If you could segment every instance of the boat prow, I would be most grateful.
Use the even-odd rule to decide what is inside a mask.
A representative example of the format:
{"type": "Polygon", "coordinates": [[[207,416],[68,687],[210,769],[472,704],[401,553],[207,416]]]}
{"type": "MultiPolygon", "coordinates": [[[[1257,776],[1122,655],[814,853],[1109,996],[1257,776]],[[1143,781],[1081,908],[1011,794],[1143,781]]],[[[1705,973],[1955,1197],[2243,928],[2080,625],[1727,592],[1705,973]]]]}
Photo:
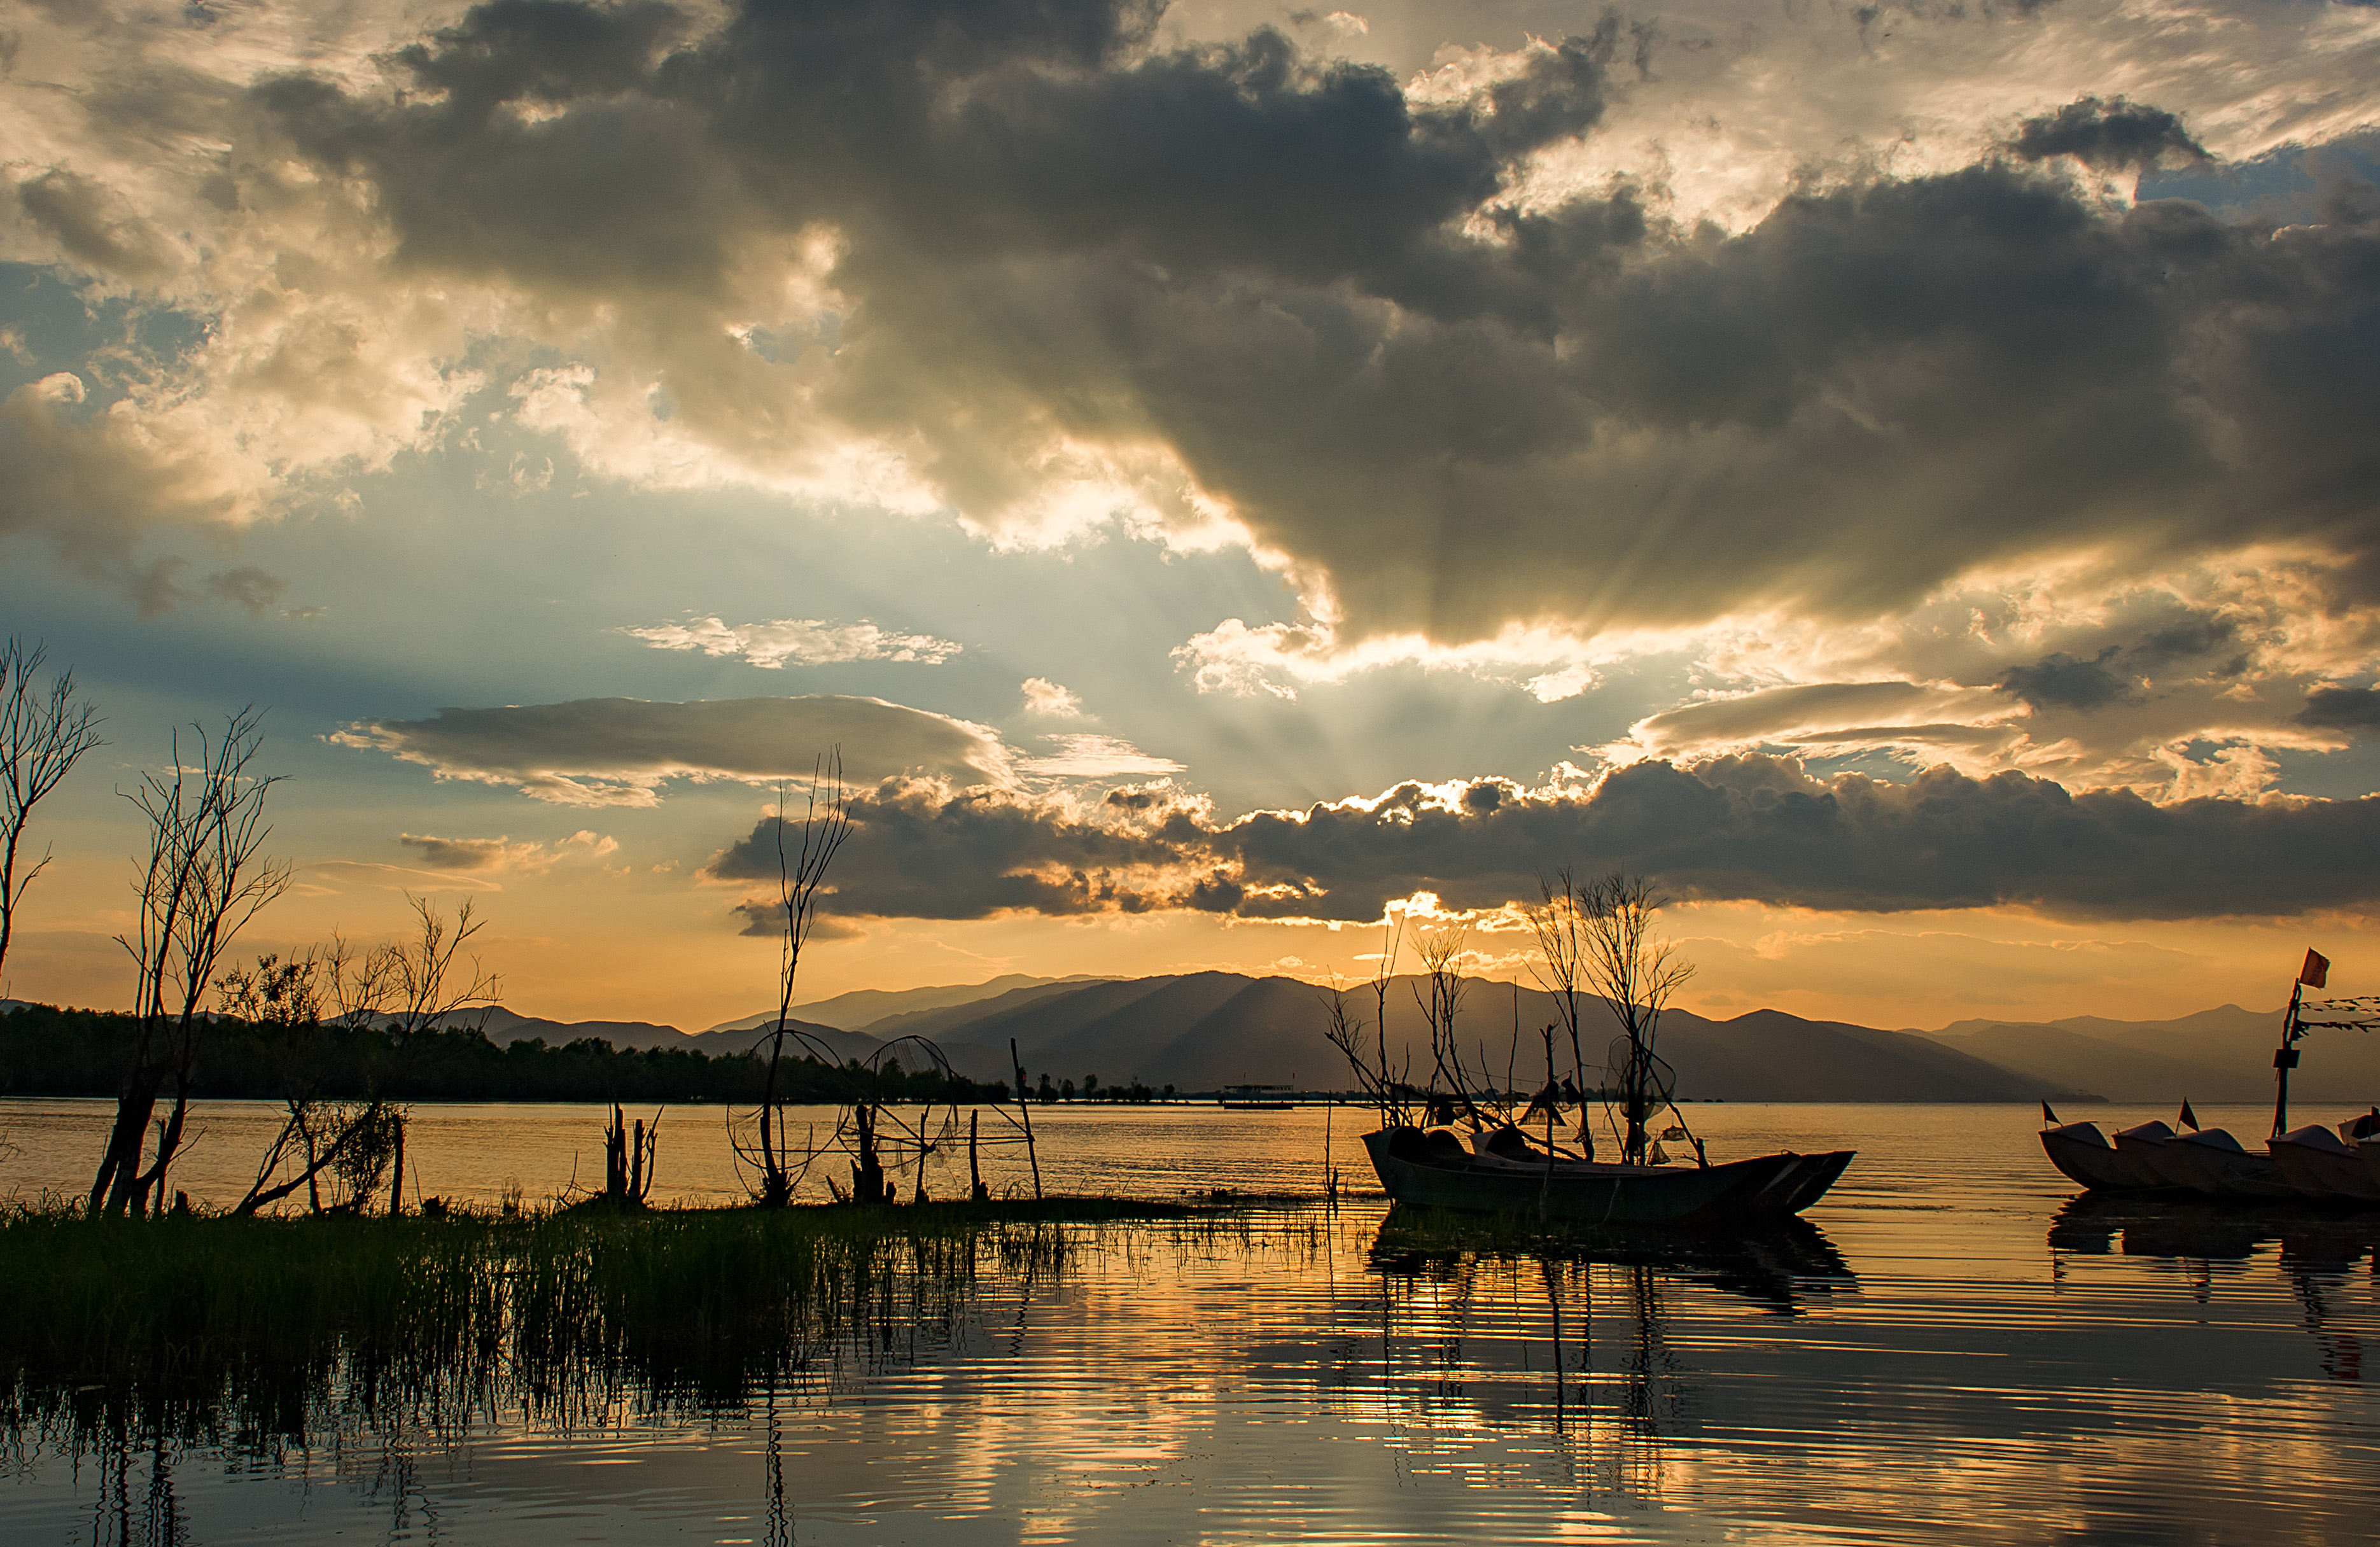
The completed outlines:
{"type": "Polygon", "coordinates": [[[1791,1216],[1817,1200],[1843,1173],[1856,1152],[1846,1151],[1806,1155],[1790,1151],[1707,1166],[1624,1165],[1547,1158],[1515,1159],[1467,1149],[1452,1132],[1397,1126],[1365,1135],[1364,1140],[1384,1190],[1397,1202],[1476,1212],[1521,1215],[1602,1225],[1709,1224],[1791,1216]]]}
{"type": "Polygon", "coordinates": [[[2062,1174],[2087,1189],[2110,1190],[2133,1190],[2156,1184],[2148,1180],[2137,1163],[2116,1147],[2095,1124],[2088,1121],[2063,1125],[2043,1130],[2040,1136],[2046,1156],[2062,1174]]]}

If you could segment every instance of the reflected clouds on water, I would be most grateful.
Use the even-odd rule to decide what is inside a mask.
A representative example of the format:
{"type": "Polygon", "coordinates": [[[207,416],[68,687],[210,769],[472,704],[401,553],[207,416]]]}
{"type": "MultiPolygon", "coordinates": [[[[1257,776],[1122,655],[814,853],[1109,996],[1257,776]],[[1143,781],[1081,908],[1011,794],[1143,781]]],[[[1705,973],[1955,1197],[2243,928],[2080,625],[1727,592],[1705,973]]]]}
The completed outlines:
{"type": "MultiPolygon", "coordinates": [[[[2380,1407],[2363,1378],[2364,1350],[2380,1328],[2380,1216],[2070,1199],[2007,1111],[1861,1113],[1864,1161],[1809,1223],[1752,1236],[1560,1236],[1395,1210],[1364,1198],[1206,1217],[844,1243],[830,1251],[590,1266],[568,1255],[489,1263],[434,1338],[327,1334],[293,1360],[235,1339],[132,1384],[87,1389],[64,1369],[20,1366],[8,1413],[0,1539],[121,1543],[244,1540],[507,1542],[567,1536],[624,1542],[1441,1541],[2196,1542],[2367,1541],[2380,1504],[2380,1407]]],[[[1845,1111],[1714,1111],[1706,1125],[1748,1148],[1851,1131],[1845,1111]]]]}

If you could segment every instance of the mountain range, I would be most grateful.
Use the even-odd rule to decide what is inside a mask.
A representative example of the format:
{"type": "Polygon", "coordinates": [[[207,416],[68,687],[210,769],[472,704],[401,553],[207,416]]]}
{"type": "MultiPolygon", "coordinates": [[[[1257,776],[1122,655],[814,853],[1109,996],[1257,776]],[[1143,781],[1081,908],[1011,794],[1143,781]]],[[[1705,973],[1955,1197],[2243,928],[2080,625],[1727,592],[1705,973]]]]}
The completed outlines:
{"type": "MultiPolygon", "coordinates": [[[[2172,1019],[2129,1022],[2082,1016],[2036,1023],[1970,1018],[1936,1030],[1888,1030],[1762,1009],[1720,1021],[1674,1009],[1661,1019],[1659,1052],[1675,1067],[1680,1096],[1734,1101],[2006,1101],[2258,1102],[2271,1095],[2270,1054],[2283,1013],[2228,1005],[2172,1019]]],[[[957,1071],[989,1082],[1011,1078],[1011,1039],[1030,1077],[1204,1091],[1240,1084],[1342,1090],[1354,1084],[1341,1058],[1324,1041],[1326,993],[1298,979],[1202,972],[1127,980],[1009,975],[977,984],[848,993],[797,1005],[795,1024],[843,1057],[863,1056],[904,1036],[932,1038],[957,1071]]],[[[1541,1027],[1556,1018],[1551,997],[1533,988],[1467,979],[1457,1023],[1467,1061],[1500,1084],[1535,1085],[1545,1077],[1541,1027]]],[[[471,1017],[499,1044],[536,1036],[552,1046],[597,1037],[621,1048],[688,1048],[717,1055],[749,1050],[770,1011],[693,1033],[635,1020],[558,1022],[492,1007],[471,1017]]],[[[2323,1029],[2310,1033],[2291,1090],[2302,1102],[2363,1103],[2380,1096],[2380,1037],[2323,1029]]],[[[1426,1068],[1427,1036],[1414,978],[1396,979],[1385,995],[1391,1062],[1426,1068]]],[[[1617,1025],[1596,1000],[1586,1005],[1585,1062],[1600,1065],[1617,1025]]],[[[1381,1003],[1368,983],[1349,993],[1349,1007],[1369,1024],[1381,1003]]]]}

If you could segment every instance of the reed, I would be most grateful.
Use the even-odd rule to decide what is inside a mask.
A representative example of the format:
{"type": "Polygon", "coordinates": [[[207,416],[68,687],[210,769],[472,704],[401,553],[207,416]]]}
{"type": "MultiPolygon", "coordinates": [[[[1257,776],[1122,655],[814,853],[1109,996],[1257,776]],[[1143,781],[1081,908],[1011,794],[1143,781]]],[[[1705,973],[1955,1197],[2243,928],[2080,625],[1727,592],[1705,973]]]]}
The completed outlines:
{"type": "Polygon", "coordinates": [[[1062,1272],[1072,1239],[1113,1221],[1184,1217],[1187,1208],[1099,1198],[864,1207],[627,1212],[591,1206],[532,1215],[89,1220],[71,1211],[18,1208],[0,1220],[0,1428],[44,1431],[69,1443],[146,1434],[262,1448],[302,1442],[327,1409],[437,1433],[505,1409],[568,1427],[621,1410],[698,1413],[738,1407],[758,1390],[880,1363],[886,1350],[949,1338],[987,1274],[1041,1280],[1062,1272]]]}

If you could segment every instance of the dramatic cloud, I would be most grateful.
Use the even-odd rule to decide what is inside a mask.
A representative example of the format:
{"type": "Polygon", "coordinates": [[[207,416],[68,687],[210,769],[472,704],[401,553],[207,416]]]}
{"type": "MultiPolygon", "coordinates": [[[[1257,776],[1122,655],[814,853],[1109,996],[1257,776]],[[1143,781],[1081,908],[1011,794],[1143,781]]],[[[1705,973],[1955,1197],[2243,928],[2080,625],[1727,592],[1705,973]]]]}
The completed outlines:
{"type": "Polygon", "coordinates": [[[2168,164],[2185,164],[2208,159],[2205,148],[2189,135],[2179,116],[2162,109],[2137,105],[2119,97],[2110,104],[2087,96],[2064,106],[2056,113],[2028,119],[2009,146],[2014,154],[2032,162],[2067,154],[2099,171],[2145,171],[2168,164]]]}
{"type": "Polygon", "coordinates": [[[2297,723],[2311,727],[2353,731],[2380,730],[2380,688],[2318,687],[2307,695],[2304,706],[2297,717],[2297,723]]]}
{"type": "MultiPolygon", "coordinates": [[[[1400,786],[1379,797],[1218,822],[1205,805],[1161,788],[1119,789],[1099,806],[988,790],[958,795],[927,781],[892,781],[854,802],[855,837],[833,873],[834,910],[848,916],[973,918],[1008,910],[1062,914],[1189,909],[1250,918],[1370,920],[1395,900],[1427,890],[1455,909],[1492,909],[1536,897],[1539,873],[1566,864],[1586,873],[1618,866],[1654,875],[1680,896],[1861,912],[2027,906],[2068,915],[2144,920],[2265,916],[2367,907],[2380,897],[2380,798],[2351,801],[2193,799],[2156,807],[2123,790],[2082,793],[2011,772],[1979,781],[1940,767],[1900,786],[1850,774],[1820,780],[1792,761],[1753,754],[1717,761],[1693,771],[1653,761],[1614,771],[1595,786],[1528,790],[1501,780],[1400,786]]],[[[710,873],[729,882],[774,876],[774,823],[766,820],[713,860],[710,873]]]]}
{"type": "MultiPolygon", "coordinates": [[[[176,25],[97,6],[91,26],[29,11],[0,112],[12,146],[0,251],[174,317],[190,342],[114,365],[105,414],[27,387],[0,415],[0,539],[32,530],[153,605],[188,590],[272,606],[272,578],[236,570],[184,588],[173,561],[133,557],[156,523],[235,525],[315,501],[405,457],[538,442],[508,483],[526,498],[563,469],[659,490],[761,488],[836,510],[955,520],[989,546],[1061,545],[1115,530],[1185,550],[1240,545],[1287,590],[1274,612],[1199,618],[1166,642],[1197,688],[1282,697],[1372,669],[1461,670],[1558,703],[1596,690],[1634,656],[1677,655],[1704,696],[1644,721],[1621,754],[1658,759],[1761,744],[2028,772],[2179,799],[2268,786],[2277,750],[2343,746],[2340,725],[2293,714],[2312,685],[2369,677],[2380,598],[2380,460],[2363,407],[2380,396],[2380,194],[2336,176],[2287,216],[2132,197],[2133,174],[2284,152],[2302,159],[2375,123],[2380,10],[2194,0],[2145,12],[2110,0],[1914,13],[1697,1],[1658,18],[1579,10],[1568,27],[1380,63],[1387,35],[1449,37],[1425,6],[1393,29],[1284,12],[1282,27],[1212,37],[1150,0],[820,6],[499,0],[467,9],[251,7],[176,25]],[[2179,577],[2231,576],[2217,603],[2174,605],[2216,631],[2169,650],[2139,629],[1941,621],[1956,597],[2015,598],[2053,569],[2104,619],[2179,577]],[[1856,693],[1896,683],[1950,707],[1856,717],[1856,693]],[[1828,633],[1871,642],[1856,669],[1814,670],[1828,633]]],[[[632,630],[651,644],[770,664],[950,657],[950,640],[808,619],[734,626],[710,617],[632,630]]],[[[1137,752],[1068,747],[1042,763],[1129,773],[1137,752]]],[[[563,777],[575,800],[652,786],[563,777]]]]}
{"type": "MultiPolygon", "coordinates": [[[[1763,605],[1848,616],[1910,603],[1971,568],[2044,550],[2215,551],[2277,536],[2319,542],[2359,575],[2380,565],[2371,455],[2340,415],[2372,392],[2375,219],[2351,199],[2318,223],[2277,229],[2166,205],[2118,211],[2056,174],[1995,159],[1793,190],[1733,236],[1676,217],[1641,183],[1553,187],[1530,169],[1599,133],[1617,72],[1649,77],[1660,39],[1611,19],[1586,36],[1474,55],[1411,86],[1376,67],[1304,52],[1275,32],[1180,47],[1160,40],[1158,6],[742,7],[709,30],[690,11],[506,0],[389,55],[385,86],[316,73],[257,79],[241,101],[254,139],[368,196],[388,274],[400,284],[470,286],[575,318],[603,311],[630,358],[527,393],[589,456],[666,482],[751,478],[949,503],[985,531],[1075,530],[1075,507],[1138,506],[1159,530],[1237,531],[1293,575],[1342,648],[1394,635],[1460,646],[1519,625],[1674,626],[1763,605]]],[[[2130,166],[2198,148],[2168,106],[2089,93],[2021,125],[2018,155],[2130,166]]],[[[2003,51],[2066,21],[2048,16],[1983,21],[2003,51]]],[[[2352,18],[2318,40],[2324,60],[2372,43],[2352,18]]],[[[1876,44],[1844,18],[1828,47],[1876,44]]],[[[91,252],[108,227],[72,222],[91,252]]],[[[1955,47],[1928,32],[1896,50],[1955,47]]]]}
{"type": "Polygon", "coordinates": [[[623,632],[665,650],[696,650],[714,657],[741,657],[755,666],[776,669],[789,663],[814,665],[866,661],[912,662],[938,665],[962,652],[961,644],[927,635],[890,632],[867,620],[841,626],[819,620],[786,619],[730,627],[713,615],[688,622],[627,628],[623,632]]]}
{"type": "Polygon", "coordinates": [[[407,834],[399,834],[399,843],[419,851],[423,864],[436,871],[480,872],[505,871],[541,872],[568,858],[601,859],[619,850],[616,839],[584,829],[554,844],[528,841],[516,843],[504,836],[489,839],[457,839],[407,834]]]}
{"type": "Polygon", "coordinates": [[[612,699],[502,708],[442,710],[431,719],[362,721],[330,737],[338,745],[381,750],[431,768],[441,777],[514,786],[540,799],[564,805],[650,807],[658,803],[662,786],[670,779],[728,779],[758,784],[810,778],[820,761],[840,748],[846,778],[862,785],[913,772],[967,785],[1005,782],[1011,775],[1009,756],[991,731],[965,721],[863,697],[810,696],[675,703],[612,699]]]}
{"type": "MultiPolygon", "coordinates": [[[[57,372],[12,390],[0,403],[0,542],[18,533],[42,536],[70,568],[128,594],[150,614],[189,597],[183,579],[188,562],[176,555],[142,555],[144,544],[161,524],[216,527],[242,515],[243,500],[200,467],[162,455],[130,415],[86,409],[86,384],[73,372],[57,372]]],[[[208,593],[260,611],[278,597],[283,583],[250,566],[210,577],[201,587],[208,593]]]]}

